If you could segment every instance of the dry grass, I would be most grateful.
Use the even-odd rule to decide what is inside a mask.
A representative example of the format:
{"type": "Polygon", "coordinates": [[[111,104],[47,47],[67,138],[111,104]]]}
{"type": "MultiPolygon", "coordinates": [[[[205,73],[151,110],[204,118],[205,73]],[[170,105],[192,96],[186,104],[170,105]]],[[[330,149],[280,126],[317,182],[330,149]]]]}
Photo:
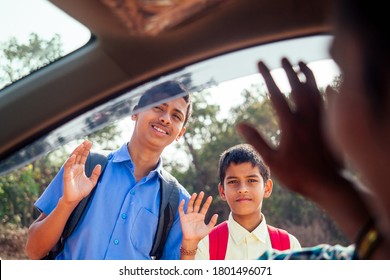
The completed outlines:
{"type": "MultiPolygon", "coordinates": [[[[24,251],[27,235],[27,228],[20,228],[10,225],[0,225],[0,259],[5,260],[24,260],[28,259],[24,251]]],[[[302,226],[293,225],[282,227],[295,236],[299,241],[303,247],[313,246],[324,243],[332,244],[349,245],[343,237],[334,237],[325,226],[318,221],[314,221],[311,225],[306,227],[302,226]]]]}
{"type": "Polygon", "coordinates": [[[24,260],[28,259],[24,251],[24,247],[26,242],[27,236],[27,228],[18,228],[14,226],[8,225],[0,225],[0,259],[5,260],[24,260]]]}
{"type": "Polygon", "coordinates": [[[348,246],[349,244],[347,239],[341,232],[336,236],[322,223],[317,221],[313,221],[313,223],[309,226],[301,226],[293,225],[284,228],[290,233],[294,235],[299,241],[302,247],[306,247],[315,246],[319,244],[327,244],[334,245],[338,244],[344,246],[348,246]]]}

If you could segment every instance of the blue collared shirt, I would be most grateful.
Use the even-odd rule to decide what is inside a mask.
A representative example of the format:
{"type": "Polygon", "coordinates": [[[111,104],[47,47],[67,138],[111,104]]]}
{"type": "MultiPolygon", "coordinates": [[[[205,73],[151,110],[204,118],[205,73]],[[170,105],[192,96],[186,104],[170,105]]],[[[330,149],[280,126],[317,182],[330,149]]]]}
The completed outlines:
{"type": "MultiPolygon", "coordinates": [[[[153,243],[158,221],[160,201],[160,187],[159,178],[165,179],[161,176],[162,164],[161,158],[156,168],[137,183],[134,176],[134,165],[128,152],[127,146],[125,143],[121,148],[109,155],[106,167],[98,185],[96,191],[83,219],[79,223],[72,235],[65,241],[64,250],[58,255],[56,259],[132,259],[141,260],[150,259],[149,253],[153,243]]],[[[35,206],[47,215],[56,207],[59,199],[63,194],[63,167],[61,169],[36,203],[35,206]]],[[[162,259],[179,259],[182,236],[181,227],[178,213],[176,212],[175,219],[164,249],[162,259]]],[[[180,185],[180,201],[185,198],[186,208],[190,196],[188,192],[180,185]]]]}

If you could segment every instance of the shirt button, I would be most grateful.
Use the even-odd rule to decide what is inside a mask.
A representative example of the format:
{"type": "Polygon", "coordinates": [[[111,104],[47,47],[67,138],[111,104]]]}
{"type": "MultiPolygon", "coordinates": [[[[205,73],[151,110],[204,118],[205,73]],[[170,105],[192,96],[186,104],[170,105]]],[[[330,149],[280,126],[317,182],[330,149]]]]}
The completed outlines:
{"type": "Polygon", "coordinates": [[[119,240],[117,239],[115,239],[114,242],[115,245],[118,245],[119,244],[119,240]]]}
{"type": "Polygon", "coordinates": [[[126,219],[127,218],[127,214],[125,213],[124,213],[121,215],[122,219],[126,219]]]}
{"type": "Polygon", "coordinates": [[[135,191],[133,190],[131,190],[130,193],[132,195],[134,195],[135,191]]]}

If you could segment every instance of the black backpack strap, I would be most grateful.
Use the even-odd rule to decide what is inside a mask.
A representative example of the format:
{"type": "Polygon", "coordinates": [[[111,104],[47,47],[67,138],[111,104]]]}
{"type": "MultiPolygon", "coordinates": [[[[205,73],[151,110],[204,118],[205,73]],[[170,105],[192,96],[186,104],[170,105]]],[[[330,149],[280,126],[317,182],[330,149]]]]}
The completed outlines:
{"type": "Polygon", "coordinates": [[[162,170],[162,175],[165,180],[160,178],[160,209],[158,225],[152,249],[150,252],[151,259],[156,260],[160,259],[163,253],[163,249],[170,230],[173,224],[175,217],[176,212],[179,204],[179,194],[178,183],[176,179],[163,169],[162,170]]]}
{"type": "MultiPolygon", "coordinates": [[[[88,204],[96,189],[96,187],[91,190],[91,192],[85,197],[84,197],[73,211],[67,222],[63,232],[62,237],[64,240],[71,235],[82,216],[88,204]]],[[[97,153],[90,152],[87,158],[85,165],[85,173],[88,178],[92,175],[92,172],[96,165],[99,164],[102,166],[101,173],[102,174],[106,164],[107,158],[106,156],[101,154],[97,153]]]]}
{"type": "MultiPolygon", "coordinates": [[[[54,247],[49,253],[49,255],[44,259],[54,259],[62,251],[64,246],[64,242],[73,232],[78,223],[83,215],[86,208],[94,193],[97,186],[95,186],[87,196],[82,199],[73,211],[68,220],[65,226],[62,234],[60,239],[54,247]]],[[[90,177],[95,166],[99,164],[102,166],[100,175],[102,175],[108,158],[104,155],[98,153],[90,152],[87,158],[85,165],[85,173],[87,177],[90,177]]]]}

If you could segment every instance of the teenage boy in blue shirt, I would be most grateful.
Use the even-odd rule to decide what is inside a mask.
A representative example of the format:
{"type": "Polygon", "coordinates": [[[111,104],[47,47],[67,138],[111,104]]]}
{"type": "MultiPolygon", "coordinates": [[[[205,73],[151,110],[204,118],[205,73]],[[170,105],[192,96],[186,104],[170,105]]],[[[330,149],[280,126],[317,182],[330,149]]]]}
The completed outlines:
{"type": "MultiPolygon", "coordinates": [[[[70,215],[80,201],[98,184],[97,188],[89,207],[73,233],[65,242],[63,250],[55,259],[150,259],[149,255],[155,236],[158,222],[160,199],[160,179],[165,180],[161,173],[163,166],[161,155],[165,147],[181,137],[186,130],[185,126],[191,113],[191,102],[189,94],[162,103],[132,115],[132,119],[135,123],[134,131],[129,142],[109,155],[105,170],[98,182],[102,167],[98,164],[89,178],[85,175],[84,168],[87,156],[92,146],[91,142],[85,141],[74,150],[62,168],[36,203],[36,206],[42,213],[30,227],[25,250],[31,259],[41,259],[51,250],[58,240],[70,215]]],[[[154,104],[157,95],[165,97],[185,93],[181,86],[173,82],[165,82],[145,92],[138,104],[138,108],[154,104]]],[[[163,251],[162,259],[179,259],[182,233],[177,211],[163,251]]],[[[189,201],[189,194],[179,183],[179,200],[189,201]]]]}

